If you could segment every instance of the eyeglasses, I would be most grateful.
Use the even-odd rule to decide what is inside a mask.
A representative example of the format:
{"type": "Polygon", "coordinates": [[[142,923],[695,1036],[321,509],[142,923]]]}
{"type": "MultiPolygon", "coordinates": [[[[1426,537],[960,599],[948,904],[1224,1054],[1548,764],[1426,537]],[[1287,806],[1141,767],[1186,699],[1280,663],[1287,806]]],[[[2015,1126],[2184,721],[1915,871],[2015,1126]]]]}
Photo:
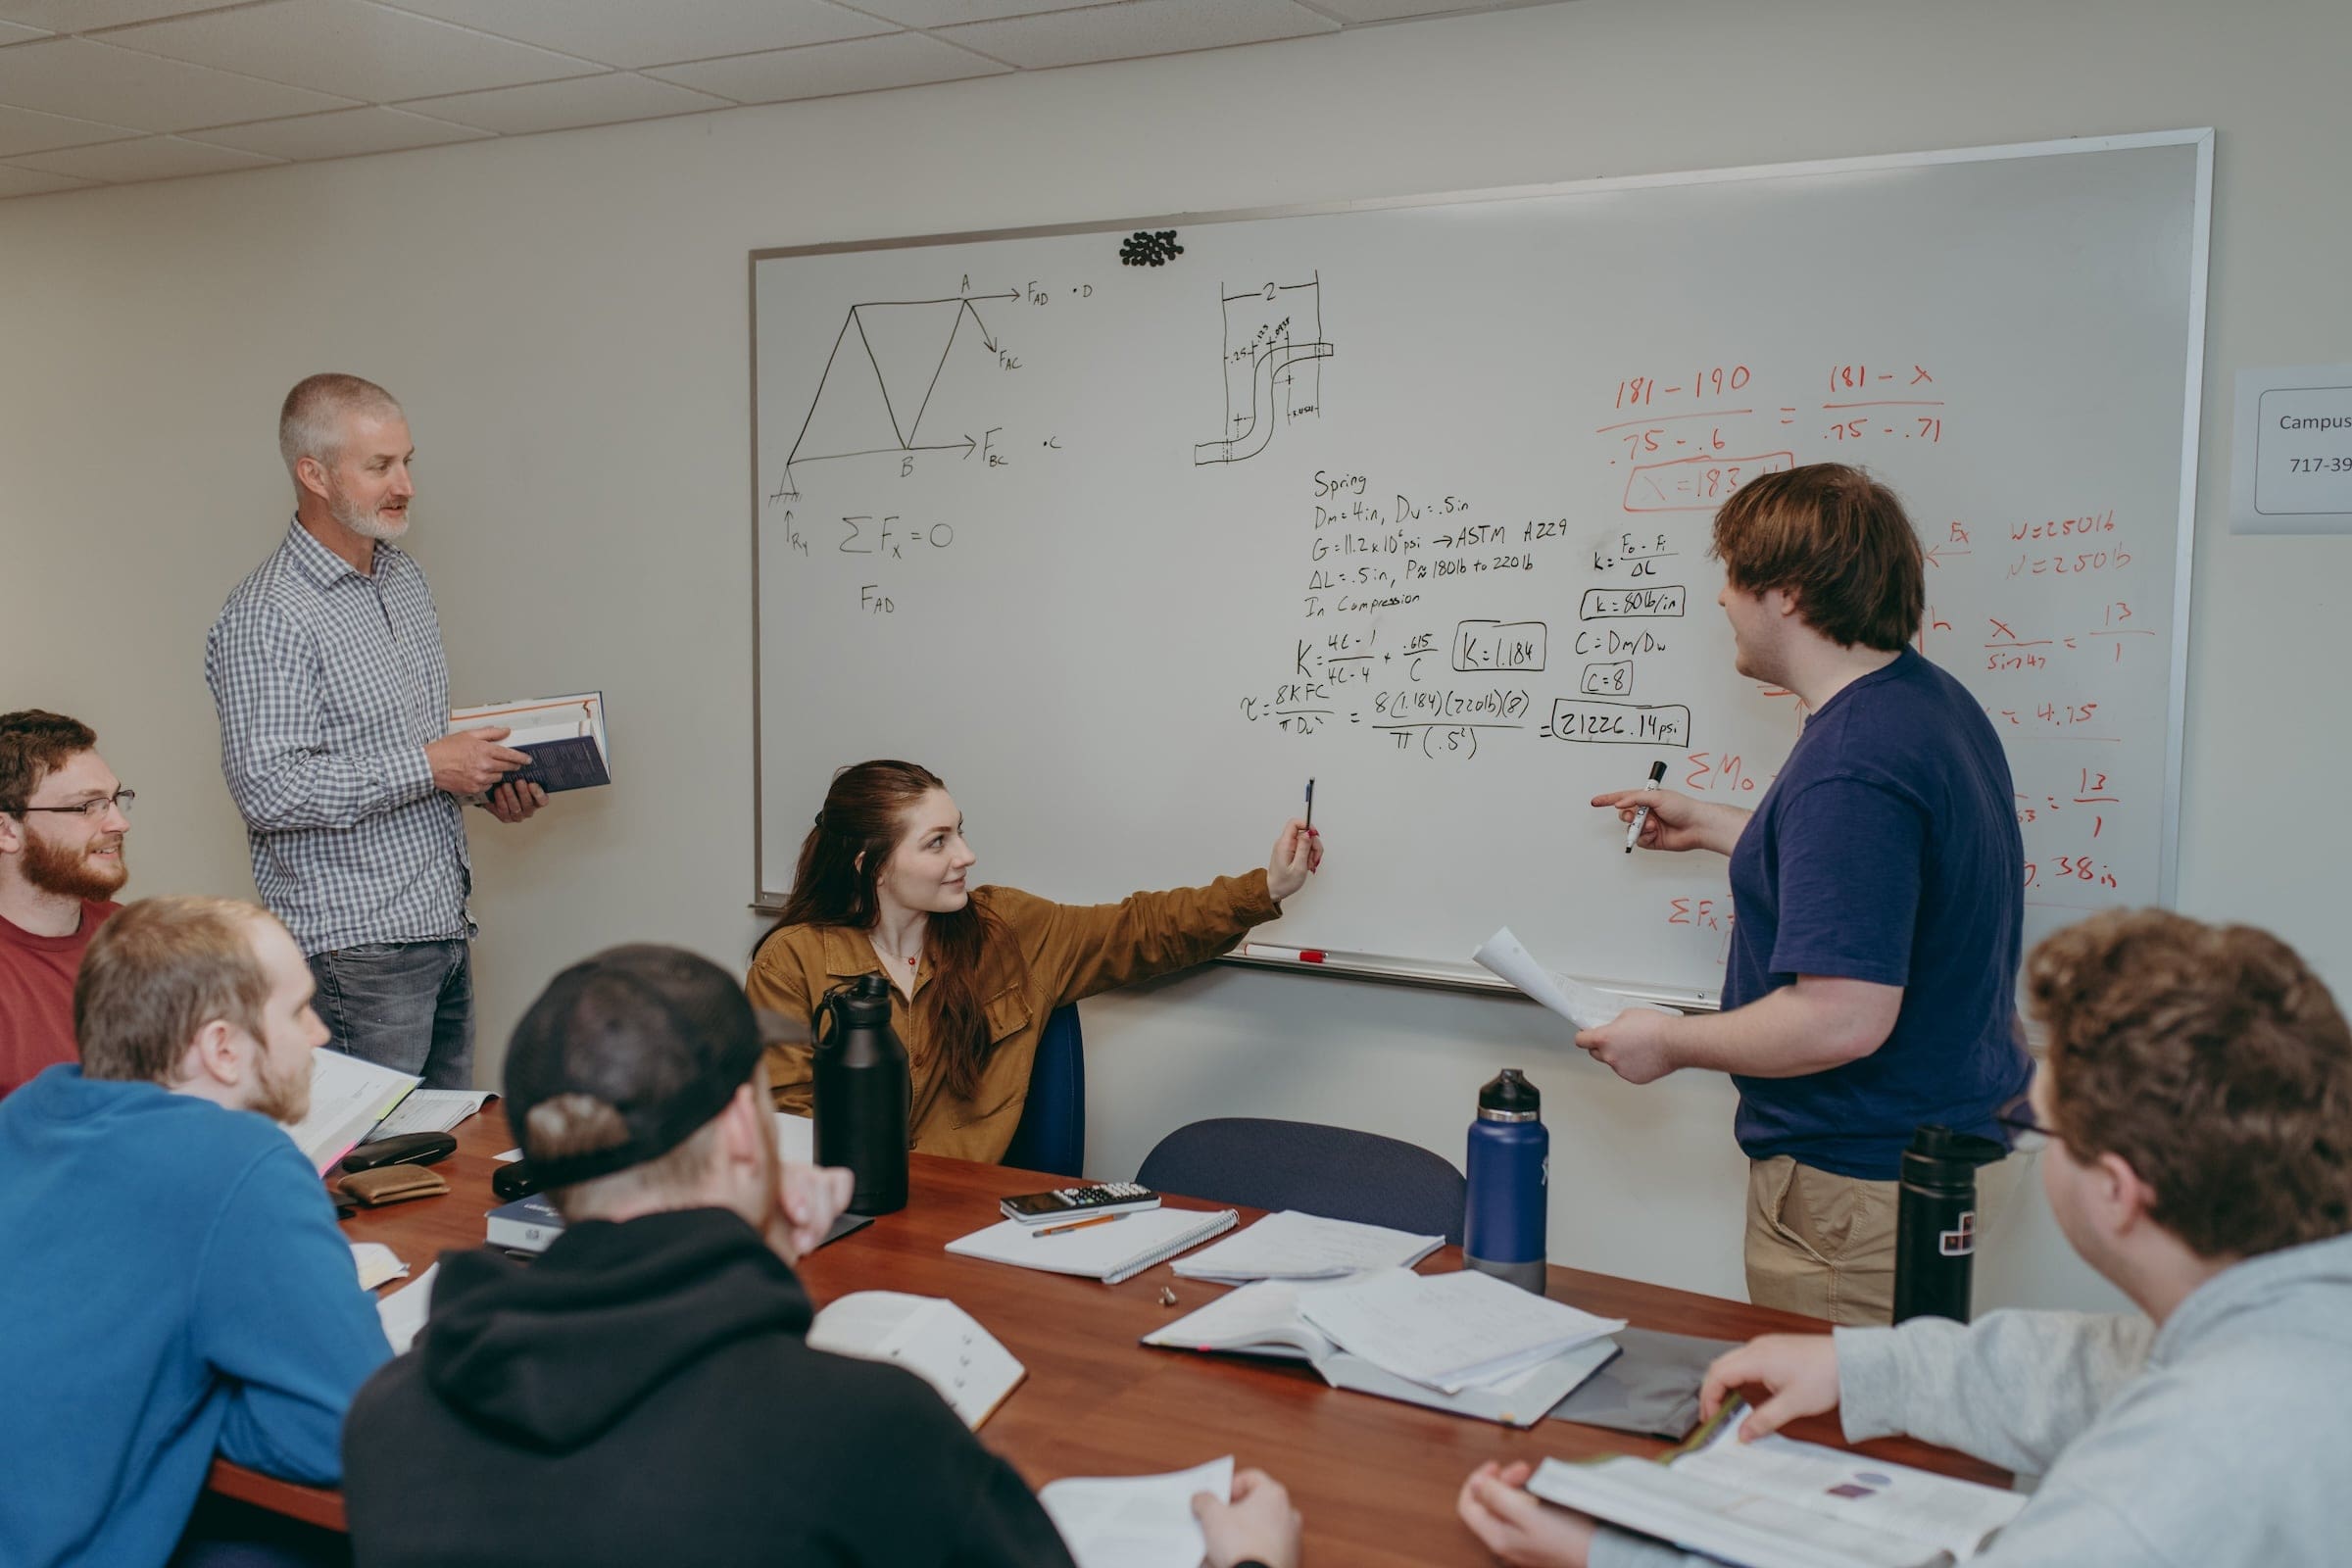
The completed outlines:
{"type": "Polygon", "coordinates": [[[2042,1122],[2035,1111],[2029,1097],[2023,1097],[1996,1111],[1994,1119],[2008,1135],[2013,1151],[2020,1153],[2031,1153],[2042,1149],[2058,1139],[2057,1132],[2042,1122]]]}
{"type": "Polygon", "coordinates": [[[90,820],[102,819],[110,807],[118,808],[127,817],[136,799],[136,791],[123,786],[111,795],[101,796],[75,805],[44,807],[27,806],[20,808],[19,813],[45,812],[63,814],[76,814],[90,820]]]}

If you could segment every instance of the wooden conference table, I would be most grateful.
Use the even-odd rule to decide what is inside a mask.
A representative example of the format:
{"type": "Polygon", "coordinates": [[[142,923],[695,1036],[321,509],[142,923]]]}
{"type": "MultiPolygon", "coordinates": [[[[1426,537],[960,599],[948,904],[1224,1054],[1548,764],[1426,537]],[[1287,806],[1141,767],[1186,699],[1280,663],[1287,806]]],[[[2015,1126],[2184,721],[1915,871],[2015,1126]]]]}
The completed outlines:
{"type": "MultiPolygon", "coordinates": [[[[1322,1568],[1491,1563],[1453,1511],[1461,1479],[1483,1460],[1663,1451],[1665,1443],[1548,1419],[1524,1432],[1328,1387],[1304,1365],[1144,1348],[1139,1337],[1222,1294],[1222,1288],[1176,1278],[1165,1263],[1117,1286],[948,1255],[943,1244],[999,1219],[999,1198],[1059,1185],[1063,1179],[918,1153],[912,1156],[910,1203],[805,1258],[799,1271],[818,1304],[864,1288],[951,1298],[1004,1342],[1029,1372],[979,1434],[1035,1487],[1062,1476],[1139,1474],[1177,1470],[1228,1453],[1284,1481],[1304,1516],[1308,1561],[1322,1568]],[[1160,1304],[1162,1287],[1173,1288],[1180,1305],[1160,1304]]],[[[513,1146],[503,1110],[495,1102],[459,1129],[459,1152],[437,1167],[452,1184],[449,1195],[360,1213],[343,1224],[351,1240],[385,1242],[418,1275],[442,1250],[481,1245],[495,1154],[513,1146]]],[[[1817,1320],[1635,1282],[1554,1266],[1546,1294],[1586,1310],[1664,1331],[1733,1340],[1778,1330],[1820,1330],[1817,1320]]],[[[212,1490],[322,1527],[344,1528],[342,1496],[216,1461],[212,1490]]],[[[1954,1452],[1904,1440],[1860,1445],[1868,1453],[1999,1485],[2004,1474],[1954,1452]]],[[[1843,1446],[1833,1417],[1794,1424],[1792,1435],[1843,1446]]],[[[1422,1263],[1424,1273],[1461,1267],[1460,1251],[1448,1247],[1422,1263]]],[[[1219,1207],[1173,1199],[1174,1206],[1219,1207]]]]}

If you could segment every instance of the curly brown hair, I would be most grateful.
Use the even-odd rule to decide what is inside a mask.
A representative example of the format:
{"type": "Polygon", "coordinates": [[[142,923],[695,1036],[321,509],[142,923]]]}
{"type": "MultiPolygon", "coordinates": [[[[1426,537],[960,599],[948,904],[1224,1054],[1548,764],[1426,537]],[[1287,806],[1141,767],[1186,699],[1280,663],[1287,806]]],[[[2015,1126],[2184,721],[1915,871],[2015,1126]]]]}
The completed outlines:
{"type": "Polygon", "coordinates": [[[1839,464],[1817,464],[1756,477],[1736,491],[1714,518],[1709,553],[1724,564],[1731,586],[1756,596],[1778,587],[1792,595],[1803,622],[1838,645],[1898,652],[1918,633],[1924,610],[1924,560],[1918,538],[1895,493],[1859,468],[1839,464]]]}
{"type": "Polygon", "coordinates": [[[2151,1218],[2204,1258],[2252,1256],[2352,1231],[2352,1033],[2329,992],[2289,947],[2265,931],[2242,925],[2213,926],[2162,909],[2109,910],[2054,934],[2035,946],[2026,964],[2030,1012],[2047,1029],[2054,1132],[2079,1160],[2115,1152],[2154,1191],[2151,1218]]]}

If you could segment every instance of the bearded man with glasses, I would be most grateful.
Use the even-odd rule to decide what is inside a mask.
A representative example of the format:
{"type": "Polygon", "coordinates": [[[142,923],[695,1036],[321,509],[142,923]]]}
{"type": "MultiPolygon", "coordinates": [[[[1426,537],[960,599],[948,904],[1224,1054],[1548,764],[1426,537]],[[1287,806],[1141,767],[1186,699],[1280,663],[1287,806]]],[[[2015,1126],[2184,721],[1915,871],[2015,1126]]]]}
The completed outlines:
{"type": "Polygon", "coordinates": [[[96,733],[74,718],[37,709],[0,714],[0,1098],[50,1065],[76,1060],[73,1016],[74,986],[82,956],[101,925],[120,906],[110,899],[127,880],[123,845],[134,792],[124,788],[95,749],[96,733]]]}

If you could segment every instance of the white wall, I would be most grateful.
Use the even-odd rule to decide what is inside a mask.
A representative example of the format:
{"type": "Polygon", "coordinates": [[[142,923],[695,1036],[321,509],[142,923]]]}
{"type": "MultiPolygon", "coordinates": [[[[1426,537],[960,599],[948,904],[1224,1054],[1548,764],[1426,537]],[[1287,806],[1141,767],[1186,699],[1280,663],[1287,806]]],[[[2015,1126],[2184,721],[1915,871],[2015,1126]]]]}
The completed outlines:
{"type": "MultiPolygon", "coordinates": [[[[552,970],[607,942],[653,936],[737,959],[752,941],[747,251],[763,247],[2205,124],[2220,127],[2180,898],[2189,912],[2267,923],[2352,985],[2352,933],[2336,915],[2347,818],[2320,808],[2352,764],[2327,676],[2352,657],[2346,545],[2334,539],[2235,539],[2225,533],[2230,373],[2240,365],[2352,359],[2352,207],[2340,200],[2352,11],[2337,0],[1582,1],[1285,44],[0,205],[0,708],[40,704],[85,716],[143,804],[131,845],[135,891],[251,891],[200,673],[201,638],[222,595],[273,544],[289,510],[270,423],[285,386],[318,368],[358,369],[405,399],[421,448],[415,546],[435,582],[461,702],[601,684],[614,711],[619,783],[515,830],[475,819],[484,1076],[510,1024],[552,970]]],[[[1555,1150],[1554,1260],[1737,1296],[1740,1176],[1724,1082],[1690,1076],[1636,1092],[1581,1060],[1527,1004],[1216,970],[1088,1006],[1096,1167],[1127,1172],[1161,1131],[1197,1116],[1245,1110],[1350,1122],[1457,1152],[1474,1087],[1501,1064],[1524,1064],[1545,1088],[1555,1150]]],[[[1982,1299],[2107,1302],[2041,1218],[1988,1273],[1982,1299]]]]}

